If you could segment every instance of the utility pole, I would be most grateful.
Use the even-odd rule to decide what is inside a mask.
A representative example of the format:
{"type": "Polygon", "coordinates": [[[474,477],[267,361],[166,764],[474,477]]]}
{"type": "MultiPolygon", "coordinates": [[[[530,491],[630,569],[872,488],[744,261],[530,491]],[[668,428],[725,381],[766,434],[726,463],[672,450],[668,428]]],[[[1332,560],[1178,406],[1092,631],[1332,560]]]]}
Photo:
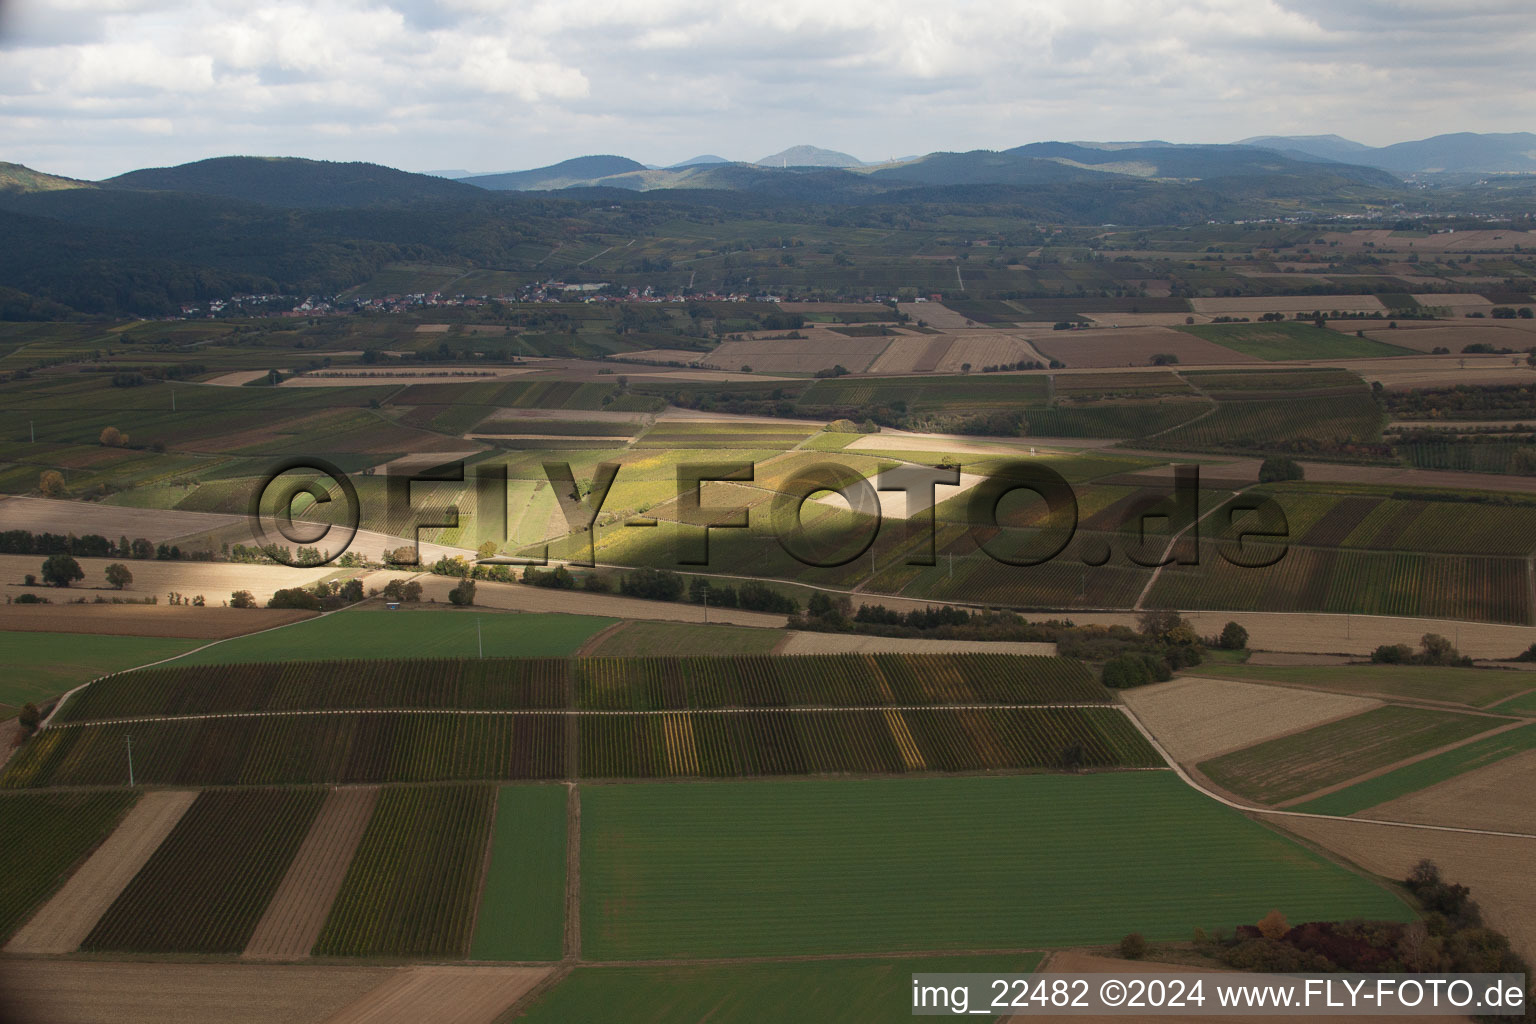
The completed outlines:
{"type": "Polygon", "coordinates": [[[35,421],[29,419],[29,427],[31,438],[31,443],[35,444],[35,421]]]}
{"type": "Polygon", "coordinates": [[[126,735],[125,738],[127,749],[127,756],[130,788],[135,785],[134,771],[132,758],[131,735],[126,735]]]}
{"type": "Polygon", "coordinates": [[[176,410],[176,404],[174,388],[170,390],[171,403],[173,414],[176,410]]]}

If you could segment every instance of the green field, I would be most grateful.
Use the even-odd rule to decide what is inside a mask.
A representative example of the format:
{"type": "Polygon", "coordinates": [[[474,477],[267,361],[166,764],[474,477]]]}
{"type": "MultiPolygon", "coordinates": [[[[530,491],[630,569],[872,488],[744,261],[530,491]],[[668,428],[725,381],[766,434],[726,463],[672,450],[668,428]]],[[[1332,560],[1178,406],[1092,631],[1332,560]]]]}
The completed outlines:
{"type": "Polygon", "coordinates": [[[1216,668],[1202,668],[1200,674],[1243,680],[1314,686],[1339,692],[1377,694],[1414,699],[1458,703],[1481,708],[1532,689],[1536,675],[1510,670],[1424,666],[1361,665],[1286,667],[1250,665],[1224,665],[1216,668]]]}
{"type": "Polygon", "coordinates": [[[78,684],[105,674],[171,657],[202,645],[198,640],[48,632],[0,631],[0,662],[6,669],[0,676],[0,718],[7,717],[27,701],[38,702],[54,697],[78,684]]]}
{"type": "Polygon", "coordinates": [[[1005,950],[1101,944],[1137,930],[1153,940],[1185,939],[1195,926],[1230,928],[1278,908],[1292,920],[1365,918],[1409,920],[1412,912],[1393,895],[1195,792],[1167,771],[1110,775],[589,786],[582,788],[582,953],[591,958],[711,957],[916,950],[1005,950]]]}
{"type": "Polygon", "coordinates": [[[398,611],[357,609],[306,621],[279,630],[227,640],[175,663],[181,665],[282,661],[445,657],[472,658],[479,654],[482,643],[484,657],[565,657],[574,654],[589,638],[618,620],[593,616],[554,614],[527,614],[496,611],[403,608],[398,611]]]}
{"type": "Polygon", "coordinates": [[[1363,713],[1216,757],[1197,766],[1211,780],[1231,791],[1267,804],[1281,803],[1351,779],[1409,757],[1485,732],[1513,720],[1388,704],[1363,713]]]}
{"type": "Polygon", "coordinates": [[[1025,953],[990,957],[946,957],[888,958],[715,966],[579,968],[527,1008],[521,1019],[533,1024],[611,1024],[617,1007],[623,1007],[627,1024],[798,1024],[813,1019],[820,1024],[895,1024],[911,1020],[911,975],[915,973],[1027,973],[1039,965],[1040,954],[1025,953]]]}
{"type": "Polygon", "coordinates": [[[706,652],[717,655],[767,655],[787,635],[781,630],[776,630],[718,624],[684,623],[637,620],[628,623],[599,642],[589,654],[601,657],[665,656],[688,652],[706,652]]]}
{"type": "Polygon", "coordinates": [[[1508,713],[1528,715],[1536,715],[1536,689],[1498,705],[1496,710],[1502,713],[1508,713]]]}
{"type": "Polygon", "coordinates": [[[1191,326],[1180,326],[1176,329],[1241,353],[1268,361],[1323,359],[1369,358],[1415,354],[1411,350],[1325,328],[1320,329],[1309,323],[1282,322],[1270,323],[1210,324],[1191,326]]]}
{"type": "Polygon", "coordinates": [[[79,863],[112,831],[138,796],[122,791],[87,793],[11,794],[0,797],[0,834],[7,838],[0,845],[0,941],[6,938],[58,889],[79,863]]]}
{"type": "Polygon", "coordinates": [[[469,958],[477,960],[558,960],[562,955],[566,872],[566,823],[567,787],[555,785],[502,787],[498,792],[490,860],[469,958]]]}
{"type": "Polygon", "coordinates": [[[1536,747],[1536,724],[1489,737],[1400,768],[1317,799],[1298,805],[1296,809],[1320,814],[1350,815],[1428,787],[1536,747]]]}
{"type": "Polygon", "coordinates": [[[394,788],[383,790],[314,950],[317,955],[375,955],[426,958],[462,958],[468,951],[475,899],[491,824],[494,791],[488,786],[394,788]]]}

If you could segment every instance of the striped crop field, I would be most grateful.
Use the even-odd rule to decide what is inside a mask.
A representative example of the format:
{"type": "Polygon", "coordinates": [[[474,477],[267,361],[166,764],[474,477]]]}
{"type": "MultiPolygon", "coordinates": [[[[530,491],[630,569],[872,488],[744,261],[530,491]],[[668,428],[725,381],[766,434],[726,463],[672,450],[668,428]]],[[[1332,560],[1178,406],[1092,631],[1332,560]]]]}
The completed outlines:
{"type": "Polygon", "coordinates": [[[202,793],[86,938],[81,950],[150,953],[237,953],[243,950],[325,797],[320,789],[216,790],[202,793]]]}
{"type": "Polygon", "coordinates": [[[474,927],[474,913],[492,821],[495,790],[488,786],[410,787],[383,791],[314,950],[317,956],[466,957],[474,927]]]}
{"type": "Polygon", "coordinates": [[[530,711],[570,707],[573,692],[577,707],[595,710],[644,710],[737,707],[1109,703],[1109,695],[1079,662],[1065,657],[968,654],[849,654],[777,658],[768,655],[565,659],[442,659],[242,664],[215,668],[167,666],[108,677],[79,692],[60,711],[57,721],[75,723],[122,718],[270,712],[437,709],[530,711]]]}

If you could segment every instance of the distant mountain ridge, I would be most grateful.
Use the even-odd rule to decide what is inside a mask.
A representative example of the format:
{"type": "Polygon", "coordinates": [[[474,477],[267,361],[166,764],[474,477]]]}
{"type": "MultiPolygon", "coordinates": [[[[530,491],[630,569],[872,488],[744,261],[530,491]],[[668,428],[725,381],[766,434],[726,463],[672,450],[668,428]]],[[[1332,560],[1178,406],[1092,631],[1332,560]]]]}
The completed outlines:
{"type": "Polygon", "coordinates": [[[558,189],[630,172],[646,170],[645,165],[625,157],[613,155],[593,155],[573,158],[548,166],[522,171],[475,175],[458,181],[485,189],[526,191],[558,189]]]}
{"type": "Polygon", "coordinates": [[[371,163],[320,161],[289,157],[255,157],[237,156],[214,158],[171,167],[136,170],[99,182],[101,186],[128,189],[185,192],[290,208],[348,207],[395,201],[464,198],[474,195],[472,187],[428,175],[411,173],[371,163]]]}
{"type": "Polygon", "coordinates": [[[1401,175],[1437,174],[1536,173],[1536,133],[1481,134],[1464,132],[1448,134],[1376,148],[1331,135],[1321,136],[1266,136],[1249,139],[1240,144],[1301,152],[1328,159],[1380,168],[1401,175]]]}

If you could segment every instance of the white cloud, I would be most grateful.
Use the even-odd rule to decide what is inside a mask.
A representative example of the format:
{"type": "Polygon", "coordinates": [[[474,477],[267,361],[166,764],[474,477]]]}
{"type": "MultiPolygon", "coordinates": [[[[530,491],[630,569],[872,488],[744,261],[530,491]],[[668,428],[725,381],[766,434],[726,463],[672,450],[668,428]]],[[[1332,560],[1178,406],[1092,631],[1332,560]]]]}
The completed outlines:
{"type": "Polygon", "coordinates": [[[933,149],[999,148],[1047,138],[1164,138],[1174,141],[1221,141],[1270,132],[1337,132],[1375,145],[1451,130],[1524,130],[1536,122],[1535,28],[1527,0],[965,0],[945,6],[914,0],[525,0],[323,0],[311,5],[279,0],[12,0],[0,10],[0,157],[89,178],[235,151],[373,160],[411,168],[465,166],[484,171],[531,166],[587,152],[623,152],[658,164],[708,151],[748,159],[804,141],[874,158],[933,149]]]}

